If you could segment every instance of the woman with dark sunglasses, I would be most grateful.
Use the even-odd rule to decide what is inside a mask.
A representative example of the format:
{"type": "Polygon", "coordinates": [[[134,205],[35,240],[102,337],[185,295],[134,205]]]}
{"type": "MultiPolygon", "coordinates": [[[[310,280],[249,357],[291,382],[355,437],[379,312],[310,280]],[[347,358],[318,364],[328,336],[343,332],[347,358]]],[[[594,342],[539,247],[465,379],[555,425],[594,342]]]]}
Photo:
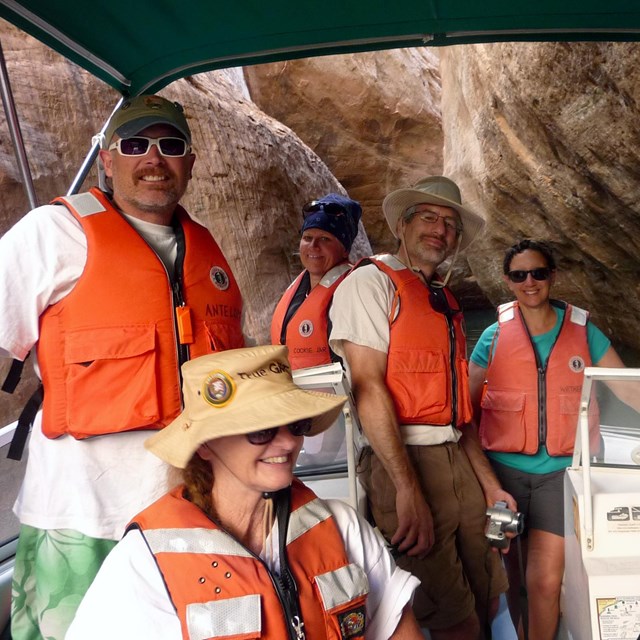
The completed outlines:
{"type": "Polygon", "coordinates": [[[230,638],[260,638],[270,640],[387,640],[422,640],[410,603],[419,580],[397,567],[379,535],[353,510],[339,500],[322,500],[292,475],[304,435],[313,436],[327,430],[340,412],[346,398],[325,393],[304,391],[294,384],[285,346],[264,346],[226,351],[193,359],[182,366],[185,409],[175,421],[146,441],[145,446],[179,472],[179,485],[132,520],[124,537],[108,557],[84,599],[68,633],[67,640],[152,638],[159,640],[230,638]]]}
{"type": "MultiPolygon", "coordinates": [[[[504,489],[512,495],[524,516],[525,532],[522,542],[529,611],[520,611],[518,597],[521,582],[517,549],[512,548],[505,558],[510,581],[509,605],[514,624],[527,629],[529,640],[553,640],[559,621],[559,597],[564,568],[564,516],[563,483],[564,469],[570,465],[573,452],[584,366],[623,367],[623,363],[606,336],[590,322],[588,311],[549,298],[556,275],[556,264],[550,247],[542,241],[524,240],[507,249],[503,264],[503,280],[516,299],[498,308],[498,322],[485,329],[470,358],[470,389],[481,442],[504,489]]],[[[600,449],[597,408],[593,406],[590,429],[591,451],[600,449]]]]}
{"type": "Polygon", "coordinates": [[[299,249],[303,270],[285,292],[276,307],[271,326],[271,344],[286,344],[289,348],[289,358],[294,369],[323,365],[338,360],[328,346],[329,325],[328,314],[334,291],[350,271],[349,254],[358,232],[358,226],[362,211],[359,203],[339,194],[331,194],[306,204],[303,208],[303,221],[299,249]]]}

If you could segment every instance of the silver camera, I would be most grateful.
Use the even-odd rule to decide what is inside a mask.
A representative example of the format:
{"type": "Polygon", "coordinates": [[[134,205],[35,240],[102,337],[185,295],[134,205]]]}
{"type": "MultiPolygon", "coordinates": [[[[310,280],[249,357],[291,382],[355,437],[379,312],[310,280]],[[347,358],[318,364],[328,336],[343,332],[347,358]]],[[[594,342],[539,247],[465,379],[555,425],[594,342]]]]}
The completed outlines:
{"type": "Polygon", "coordinates": [[[486,513],[488,519],[485,531],[485,535],[489,540],[491,545],[498,548],[506,548],[509,544],[509,540],[506,536],[506,533],[521,534],[524,528],[524,518],[522,513],[512,511],[507,508],[507,502],[499,501],[491,508],[487,508],[486,513]]]}

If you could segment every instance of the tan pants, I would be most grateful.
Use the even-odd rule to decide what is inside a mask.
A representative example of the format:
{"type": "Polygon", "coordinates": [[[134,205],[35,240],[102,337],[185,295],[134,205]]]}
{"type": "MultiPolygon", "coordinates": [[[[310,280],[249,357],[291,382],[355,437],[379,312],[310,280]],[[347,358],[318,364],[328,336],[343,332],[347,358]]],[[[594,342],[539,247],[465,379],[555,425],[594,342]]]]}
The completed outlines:
{"type": "MultiPolygon", "coordinates": [[[[456,442],[430,446],[407,446],[408,452],[434,520],[435,545],[423,561],[401,553],[396,559],[398,565],[418,577],[422,581],[414,596],[414,611],[421,626],[433,629],[446,629],[467,619],[476,607],[482,622],[489,600],[507,590],[508,582],[499,554],[492,550],[484,534],[486,519],[486,502],[481,488],[465,453],[456,442]]],[[[394,486],[376,455],[369,451],[364,456],[359,466],[360,479],[366,489],[372,513],[376,524],[387,540],[391,539],[397,528],[394,486]]]]}

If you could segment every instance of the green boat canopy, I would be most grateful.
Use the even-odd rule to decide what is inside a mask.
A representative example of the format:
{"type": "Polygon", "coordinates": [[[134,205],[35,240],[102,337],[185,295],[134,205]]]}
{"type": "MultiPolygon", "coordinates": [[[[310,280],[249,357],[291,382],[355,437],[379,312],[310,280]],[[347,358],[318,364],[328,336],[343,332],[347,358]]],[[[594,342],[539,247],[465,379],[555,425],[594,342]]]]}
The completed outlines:
{"type": "Polygon", "coordinates": [[[72,60],[125,95],[155,92],[176,79],[204,71],[292,58],[399,47],[435,46],[498,41],[601,40],[628,41],[640,39],[640,2],[634,0],[447,0],[238,0],[230,3],[212,0],[35,0],[0,0],[0,16],[72,60]]]}

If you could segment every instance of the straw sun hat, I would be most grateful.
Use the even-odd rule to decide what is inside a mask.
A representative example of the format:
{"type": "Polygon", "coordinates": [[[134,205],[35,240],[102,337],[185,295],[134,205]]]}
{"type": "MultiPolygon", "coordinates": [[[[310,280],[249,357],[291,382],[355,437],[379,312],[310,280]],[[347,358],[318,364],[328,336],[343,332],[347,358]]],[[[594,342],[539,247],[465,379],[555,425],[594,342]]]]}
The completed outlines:
{"type": "Polygon", "coordinates": [[[342,410],[347,397],[300,389],[292,379],[287,346],[271,345],[225,351],[200,357],[182,365],[184,410],[172,423],[146,440],[145,448],[175,467],[184,468],[200,445],[213,439],[231,435],[240,435],[287,424],[306,418],[313,419],[309,436],[321,433],[332,425],[342,410]]]}

